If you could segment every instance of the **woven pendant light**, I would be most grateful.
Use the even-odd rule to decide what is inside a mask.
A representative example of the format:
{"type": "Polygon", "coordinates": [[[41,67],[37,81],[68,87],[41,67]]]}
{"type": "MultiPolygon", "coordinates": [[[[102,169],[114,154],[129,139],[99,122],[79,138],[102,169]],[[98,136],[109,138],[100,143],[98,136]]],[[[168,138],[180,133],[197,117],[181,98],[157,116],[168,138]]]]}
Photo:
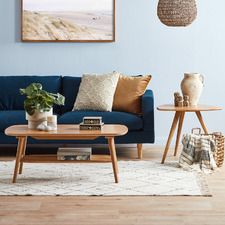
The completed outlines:
{"type": "Polygon", "coordinates": [[[187,26],[191,24],[196,18],[197,16],[197,8],[195,0],[159,0],[158,7],[158,16],[159,18],[162,23],[168,26],[187,26]]]}

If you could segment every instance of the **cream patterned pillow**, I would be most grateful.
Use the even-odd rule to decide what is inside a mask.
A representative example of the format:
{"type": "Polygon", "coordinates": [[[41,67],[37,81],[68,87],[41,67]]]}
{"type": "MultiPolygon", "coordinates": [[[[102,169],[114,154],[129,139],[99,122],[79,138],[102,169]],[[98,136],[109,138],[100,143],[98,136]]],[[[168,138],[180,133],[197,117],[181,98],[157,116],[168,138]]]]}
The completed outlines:
{"type": "Polygon", "coordinates": [[[119,74],[115,72],[112,73],[100,75],[94,74],[84,74],[82,78],[78,93],[76,98],[73,110],[86,110],[107,111],[112,111],[113,100],[115,91],[117,86],[117,83],[119,78],[119,74]]]}

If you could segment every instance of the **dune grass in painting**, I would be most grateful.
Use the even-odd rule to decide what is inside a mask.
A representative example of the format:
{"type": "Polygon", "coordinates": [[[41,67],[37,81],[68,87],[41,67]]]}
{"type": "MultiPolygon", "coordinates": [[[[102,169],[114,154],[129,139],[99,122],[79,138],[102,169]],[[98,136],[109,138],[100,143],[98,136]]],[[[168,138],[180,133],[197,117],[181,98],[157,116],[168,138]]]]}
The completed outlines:
{"type": "MultiPolygon", "coordinates": [[[[104,40],[109,41],[113,40],[114,33],[113,20],[113,12],[105,10],[92,10],[88,11],[84,10],[76,11],[62,11],[58,10],[54,11],[42,10],[34,10],[34,6],[32,9],[24,7],[23,9],[22,22],[23,26],[22,30],[23,40],[28,41],[36,41],[40,40],[45,41],[55,41],[59,40],[66,41],[83,41],[88,40],[93,41],[104,40]]],[[[26,1],[31,1],[29,0],[23,0],[26,1]]]]}

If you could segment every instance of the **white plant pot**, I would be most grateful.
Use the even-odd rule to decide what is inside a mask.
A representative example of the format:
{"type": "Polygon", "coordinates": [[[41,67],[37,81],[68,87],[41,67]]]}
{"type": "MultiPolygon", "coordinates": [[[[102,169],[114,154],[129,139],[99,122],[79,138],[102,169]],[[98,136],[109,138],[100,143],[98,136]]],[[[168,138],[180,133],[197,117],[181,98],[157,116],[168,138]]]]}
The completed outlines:
{"type": "Polygon", "coordinates": [[[29,115],[26,111],[26,120],[28,120],[28,128],[31,129],[37,129],[38,126],[42,124],[46,125],[47,127],[47,118],[48,116],[52,116],[53,115],[53,111],[51,107],[51,110],[49,112],[45,112],[35,111],[36,112],[32,115],[29,115]]]}

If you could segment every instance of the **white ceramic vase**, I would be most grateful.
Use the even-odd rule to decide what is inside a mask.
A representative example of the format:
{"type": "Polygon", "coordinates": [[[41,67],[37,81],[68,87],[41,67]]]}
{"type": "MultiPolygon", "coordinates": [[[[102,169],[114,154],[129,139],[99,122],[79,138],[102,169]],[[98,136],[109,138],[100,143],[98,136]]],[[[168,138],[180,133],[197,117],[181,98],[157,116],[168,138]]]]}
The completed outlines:
{"type": "Polygon", "coordinates": [[[47,118],[48,116],[52,116],[53,115],[53,111],[51,107],[51,110],[47,112],[34,111],[36,112],[32,115],[29,115],[26,111],[26,120],[28,120],[28,128],[31,129],[37,129],[38,126],[42,124],[47,126],[47,118]]]}
{"type": "Polygon", "coordinates": [[[203,88],[204,84],[204,77],[198,73],[185,73],[184,76],[184,78],[181,83],[181,88],[183,95],[188,95],[190,99],[190,106],[194,106],[198,105],[199,100],[202,93],[203,88]]]}

